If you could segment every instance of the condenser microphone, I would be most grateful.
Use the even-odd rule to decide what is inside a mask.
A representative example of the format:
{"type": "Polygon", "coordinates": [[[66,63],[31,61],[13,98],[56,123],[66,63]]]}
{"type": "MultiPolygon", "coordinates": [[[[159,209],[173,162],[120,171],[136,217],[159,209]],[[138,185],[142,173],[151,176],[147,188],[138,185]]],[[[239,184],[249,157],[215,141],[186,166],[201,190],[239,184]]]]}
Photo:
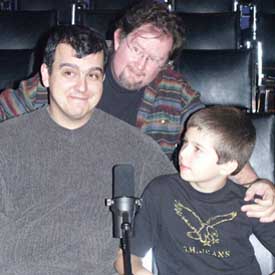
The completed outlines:
{"type": "Polygon", "coordinates": [[[134,169],[132,165],[128,164],[118,164],[120,165],[115,165],[113,168],[113,190],[112,188],[113,192],[112,194],[113,198],[124,197],[134,197],[135,191],[134,173],[134,169]]]}
{"type": "Polygon", "coordinates": [[[112,213],[113,223],[113,237],[122,239],[123,235],[123,230],[128,230],[129,235],[132,236],[133,232],[133,226],[134,216],[137,209],[141,204],[139,199],[135,197],[134,171],[133,165],[128,164],[118,164],[113,167],[112,190],[112,199],[106,199],[106,205],[109,206],[112,213]]]}

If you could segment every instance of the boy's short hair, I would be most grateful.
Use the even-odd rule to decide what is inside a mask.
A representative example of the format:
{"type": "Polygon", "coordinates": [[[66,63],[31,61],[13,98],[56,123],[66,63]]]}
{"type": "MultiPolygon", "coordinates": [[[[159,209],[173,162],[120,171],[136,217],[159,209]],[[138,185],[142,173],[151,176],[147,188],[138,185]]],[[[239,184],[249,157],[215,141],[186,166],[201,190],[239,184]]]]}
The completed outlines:
{"type": "Polygon", "coordinates": [[[192,115],[188,121],[186,129],[193,127],[215,136],[215,141],[214,148],[218,156],[218,164],[222,164],[233,160],[237,161],[238,165],[237,169],[231,174],[233,175],[237,174],[244,166],[248,161],[253,151],[256,139],[256,130],[247,114],[239,109],[233,107],[217,106],[212,106],[200,110],[192,115]]]}

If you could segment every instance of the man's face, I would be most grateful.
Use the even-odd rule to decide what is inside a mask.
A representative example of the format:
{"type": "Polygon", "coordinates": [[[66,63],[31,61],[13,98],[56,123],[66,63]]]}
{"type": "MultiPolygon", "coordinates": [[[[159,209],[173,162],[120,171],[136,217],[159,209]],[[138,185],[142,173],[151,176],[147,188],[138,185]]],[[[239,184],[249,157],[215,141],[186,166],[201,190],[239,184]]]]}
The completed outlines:
{"type": "Polygon", "coordinates": [[[41,67],[41,71],[43,84],[50,89],[50,99],[49,112],[52,118],[60,125],[69,129],[75,129],[81,127],[90,119],[93,110],[101,98],[103,87],[103,81],[104,75],[103,71],[104,67],[103,63],[104,59],[103,52],[88,55],[82,58],[75,57],[75,51],[69,44],[59,44],[56,49],[51,75],[49,73],[48,68],[44,63],[41,67]]]}
{"type": "Polygon", "coordinates": [[[121,37],[120,29],[116,31],[114,37],[114,49],[115,49],[112,66],[114,76],[121,86],[130,90],[136,90],[144,87],[153,81],[166,63],[173,45],[173,41],[172,37],[164,34],[158,29],[148,24],[142,26],[135,30],[125,37],[121,37]]]}
{"type": "Polygon", "coordinates": [[[211,192],[217,190],[223,186],[225,176],[222,172],[223,164],[219,165],[218,162],[218,156],[214,148],[214,146],[216,139],[214,135],[209,134],[194,127],[190,127],[187,131],[184,138],[184,142],[180,151],[179,156],[180,174],[181,178],[191,183],[191,185],[197,189],[201,187],[205,190],[209,190],[211,192]]]}

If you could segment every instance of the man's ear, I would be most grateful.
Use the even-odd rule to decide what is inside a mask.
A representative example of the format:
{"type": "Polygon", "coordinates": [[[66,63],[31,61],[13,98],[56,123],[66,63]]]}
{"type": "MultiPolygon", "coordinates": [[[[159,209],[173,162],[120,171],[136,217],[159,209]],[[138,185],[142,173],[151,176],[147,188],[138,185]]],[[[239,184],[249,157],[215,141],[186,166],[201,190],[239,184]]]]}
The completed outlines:
{"type": "Polygon", "coordinates": [[[47,65],[44,62],[41,66],[40,70],[42,79],[42,82],[45,87],[49,87],[49,73],[47,65]]]}
{"type": "Polygon", "coordinates": [[[120,28],[118,29],[116,29],[114,33],[114,50],[116,51],[120,45],[122,38],[122,32],[120,28]]]}
{"type": "Polygon", "coordinates": [[[232,160],[222,164],[220,164],[220,174],[226,176],[228,176],[232,174],[238,167],[238,162],[236,160],[232,160]]]}

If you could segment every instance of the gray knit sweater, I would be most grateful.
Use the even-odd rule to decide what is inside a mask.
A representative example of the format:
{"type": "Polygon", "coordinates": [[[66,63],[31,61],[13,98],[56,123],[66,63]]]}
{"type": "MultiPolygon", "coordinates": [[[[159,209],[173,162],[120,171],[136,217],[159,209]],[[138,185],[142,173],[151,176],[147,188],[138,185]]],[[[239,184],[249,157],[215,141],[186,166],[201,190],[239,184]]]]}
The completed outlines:
{"type": "Polygon", "coordinates": [[[99,110],[95,110],[89,122],[84,126],[76,130],[70,130],[62,128],[52,121],[45,108],[33,113],[0,124],[0,275],[14,274],[27,275],[75,275],[80,274],[107,275],[115,273],[112,266],[119,240],[112,238],[112,220],[110,211],[104,204],[105,198],[111,198],[112,188],[112,165],[123,163],[131,164],[135,167],[136,195],[138,196],[149,181],[156,176],[175,172],[174,168],[159,147],[151,138],[144,135],[137,129],[99,110]]]}

